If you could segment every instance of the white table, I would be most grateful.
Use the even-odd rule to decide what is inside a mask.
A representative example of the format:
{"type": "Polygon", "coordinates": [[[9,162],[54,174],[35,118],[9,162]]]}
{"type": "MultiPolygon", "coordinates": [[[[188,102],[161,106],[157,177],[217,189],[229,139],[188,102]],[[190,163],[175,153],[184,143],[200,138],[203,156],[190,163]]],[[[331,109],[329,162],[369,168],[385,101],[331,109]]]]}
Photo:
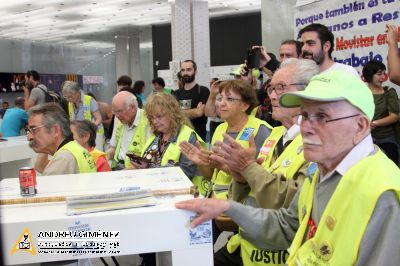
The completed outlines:
{"type": "MultiPolygon", "coordinates": [[[[38,252],[38,237],[40,231],[72,231],[77,230],[102,231],[119,231],[120,240],[119,253],[115,256],[152,252],[160,252],[171,251],[171,253],[162,253],[160,265],[167,265],[165,258],[169,256],[174,266],[202,266],[213,265],[213,253],[211,227],[211,223],[207,222],[195,230],[189,228],[189,221],[195,214],[191,212],[179,210],[173,206],[176,201],[192,198],[191,195],[157,197],[157,206],[117,210],[72,216],[66,216],[66,202],[53,203],[18,205],[6,205],[0,206],[2,237],[2,246],[6,264],[10,265],[97,257],[113,255],[83,254],[76,256],[69,254],[43,254],[38,252]],[[20,250],[11,255],[11,250],[27,228],[31,236],[36,255],[20,250]]],[[[36,197],[62,195],[76,195],[87,194],[116,192],[122,187],[140,186],[140,188],[163,189],[189,188],[192,184],[179,167],[168,168],[137,170],[75,175],[43,176],[37,177],[38,193],[36,197]]],[[[19,198],[19,184],[17,178],[8,178],[0,181],[0,199],[19,198]]]]}
{"type": "Polygon", "coordinates": [[[25,136],[19,136],[17,137],[10,137],[5,141],[0,142],[0,180],[5,178],[14,177],[18,177],[18,172],[19,168],[27,166],[33,167],[36,159],[37,154],[29,147],[28,142],[25,136]]]}

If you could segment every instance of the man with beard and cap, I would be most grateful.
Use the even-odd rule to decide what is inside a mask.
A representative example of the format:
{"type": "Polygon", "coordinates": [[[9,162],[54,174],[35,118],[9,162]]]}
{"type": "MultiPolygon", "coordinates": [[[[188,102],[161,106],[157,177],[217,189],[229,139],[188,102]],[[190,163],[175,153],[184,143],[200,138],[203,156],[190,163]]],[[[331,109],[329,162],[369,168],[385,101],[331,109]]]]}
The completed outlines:
{"type": "Polygon", "coordinates": [[[196,63],[192,60],[186,60],[181,63],[181,72],[182,78],[184,82],[184,87],[177,90],[172,93],[177,99],[180,105],[180,107],[188,117],[193,125],[196,133],[204,140],[206,139],[206,130],[207,118],[205,115],[205,105],[210,93],[207,87],[202,86],[196,83],[195,78],[197,71],[197,67],[196,63]]]}
{"type": "Polygon", "coordinates": [[[299,35],[300,41],[302,45],[302,57],[306,59],[311,59],[316,62],[320,69],[320,73],[335,70],[342,70],[352,74],[359,77],[358,72],[351,66],[339,63],[333,61],[332,57],[332,53],[334,48],[334,36],[332,32],[324,25],[316,23],[317,24],[311,24],[307,26],[300,30],[299,35]]]}
{"type": "Polygon", "coordinates": [[[36,105],[29,110],[29,116],[28,125],[26,129],[27,137],[30,146],[38,155],[35,164],[35,169],[43,175],[51,175],[74,174],[96,172],[96,166],[92,156],[87,150],[74,141],[71,133],[69,120],[67,115],[57,104],[49,103],[36,105]],[[48,161],[48,155],[53,157],[48,161]]]}

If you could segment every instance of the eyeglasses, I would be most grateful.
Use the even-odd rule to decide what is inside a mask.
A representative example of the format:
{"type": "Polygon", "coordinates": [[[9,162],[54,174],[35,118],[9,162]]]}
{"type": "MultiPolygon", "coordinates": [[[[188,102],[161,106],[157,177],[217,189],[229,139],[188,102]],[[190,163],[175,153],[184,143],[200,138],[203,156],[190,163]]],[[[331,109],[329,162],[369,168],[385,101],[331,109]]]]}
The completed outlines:
{"type": "Polygon", "coordinates": [[[30,134],[29,133],[33,135],[36,133],[37,129],[47,126],[45,125],[39,125],[41,126],[29,127],[25,128],[25,130],[26,134],[30,134]]]}
{"type": "Polygon", "coordinates": [[[268,96],[272,94],[273,91],[275,91],[275,92],[278,96],[284,93],[286,89],[287,86],[292,85],[302,85],[304,86],[308,84],[300,83],[292,83],[290,84],[283,84],[269,85],[267,88],[267,92],[268,96]]]}
{"type": "Polygon", "coordinates": [[[156,121],[154,120],[158,121],[162,120],[165,116],[165,114],[161,115],[148,115],[149,120],[156,121]]]}
{"type": "Polygon", "coordinates": [[[112,111],[115,115],[119,115],[119,114],[123,113],[129,109],[131,107],[128,107],[128,108],[116,110],[112,110],[112,111]]]}
{"type": "Polygon", "coordinates": [[[361,115],[359,114],[355,114],[347,116],[332,119],[328,119],[325,115],[321,114],[311,115],[303,114],[299,114],[294,117],[297,117],[296,123],[299,125],[307,121],[309,121],[312,126],[324,124],[331,122],[337,121],[354,117],[361,115]]]}
{"type": "Polygon", "coordinates": [[[218,102],[222,102],[224,100],[229,103],[232,103],[236,101],[242,101],[242,99],[231,97],[227,97],[225,98],[220,95],[219,94],[216,98],[217,103],[218,102]]]}

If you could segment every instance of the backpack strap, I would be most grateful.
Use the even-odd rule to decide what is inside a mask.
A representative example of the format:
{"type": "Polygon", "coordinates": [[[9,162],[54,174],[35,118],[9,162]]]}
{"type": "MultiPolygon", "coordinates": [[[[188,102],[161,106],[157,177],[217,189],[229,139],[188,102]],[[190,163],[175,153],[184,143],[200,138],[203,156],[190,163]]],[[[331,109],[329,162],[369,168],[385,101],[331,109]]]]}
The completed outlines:
{"type": "Polygon", "coordinates": [[[44,90],[41,86],[43,84],[39,84],[36,88],[38,88],[45,93],[45,95],[49,94],[48,91],[44,90]]]}

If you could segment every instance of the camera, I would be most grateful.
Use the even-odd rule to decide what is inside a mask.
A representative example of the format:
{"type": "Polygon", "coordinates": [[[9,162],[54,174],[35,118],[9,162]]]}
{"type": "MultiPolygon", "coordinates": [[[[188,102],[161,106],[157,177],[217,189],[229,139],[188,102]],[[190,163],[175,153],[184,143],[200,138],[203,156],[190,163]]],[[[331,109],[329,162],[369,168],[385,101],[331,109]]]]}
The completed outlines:
{"type": "Polygon", "coordinates": [[[248,69],[259,68],[260,66],[260,50],[259,48],[256,48],[252,49],[248,49],[247,56],[247,62],[246,64],[248,69]]]}

